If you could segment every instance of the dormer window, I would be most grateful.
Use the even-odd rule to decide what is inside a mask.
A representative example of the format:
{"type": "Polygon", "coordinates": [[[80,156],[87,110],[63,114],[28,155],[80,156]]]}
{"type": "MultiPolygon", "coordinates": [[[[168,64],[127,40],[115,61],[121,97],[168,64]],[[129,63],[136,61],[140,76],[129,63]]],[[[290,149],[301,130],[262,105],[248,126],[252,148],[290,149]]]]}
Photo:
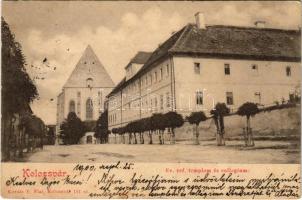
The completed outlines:
{"type": "Polygon", "coordinates": [[[86,85],[88,88],[92,88],[93,86],[93,79],[92,78],[88,78],[87,80],[86,78],[86,85]]]}

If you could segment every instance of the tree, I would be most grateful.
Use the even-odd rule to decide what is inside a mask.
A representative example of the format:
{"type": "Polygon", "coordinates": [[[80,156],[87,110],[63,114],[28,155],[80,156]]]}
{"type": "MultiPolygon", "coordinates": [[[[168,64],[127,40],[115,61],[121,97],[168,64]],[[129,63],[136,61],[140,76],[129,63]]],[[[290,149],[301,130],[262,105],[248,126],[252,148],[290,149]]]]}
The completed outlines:
{"type": "Polygon", "coordinates": [[[25,134],[27,134],[28,135],[30,139],[30,143],[28,149],[35,148],[38,146],[42,148],[43,148],[43,139],[46,134],[46,127],[43,121],[38,117],[34,115],[24,115],[21,119],[21,121],[20,126],[25,128],[25,134]]]}
{"type": "Polygon", "coordinates": [[[164,115],[167,121],[167,127],[171,128],[171,144],[175,144],[175,128],[181,127],[184,123],[183,117],[179,114],[173,111],[171,111],[165,114],[164,115]]]}
{"type": "Polygon", "coordinates": [[[257,104],[249,102],[247,102],[243,104],[238,108],[237,114],[241,116],[246,116],[246,122],[245,137],[245,145],[248,146],[254,146],[254,142],[252,134],[252,131],[250,123],[250,117],[256,115],[259,111],[257,104]]]}
{"type": "Polygon", "coordinates": [[[144,137],[143,133],[145,130],[144,123],[144,119],[140,119],[137,123],[137,130],[139,133],[140,139],[140,143],[143,144],[144,144],[144,137]]]}
{"type": "Polygon", "coordinates": [[[198,145],[199,143],[199,125],[201,121],[203,121],[207,120],[207,118],[204,112],[200,111],[201,112],[192,112],[187,118],[187,119],[190,124],[194,124],[196,125],[195,130],[196,128],[195,135],[195,141],[194,139],[195,143],[194,144],[198,145]]]}
{"type": "Polygon", "coordinates": [[[125,127],[119,127],[121,128],[117,128],[117,132],[120,136],[121,137],[121,141],[124,145],[126,143],[125,140],[125,129],[126,131],[125,127]]]}
{"type": "Polygon", "coordinates": [[[105,110],[100,116],[98,119],[96,123],[95,134],[94,136],[97,138],[99,138],[101,144],[109,142],[108,141],[108,110],[105,110]]]}
{"type": "MultiPolygon", "coordinates": [[[[150,117],[151,125],[151,131],[156,133],[157,132],[159,128],[158,124],[160,119],[160,114],[156,113],[154,114],[150,117]]],[[[161,139],[161,135],[159,133],[159,140],[160,144],[162,143],[161,139]]]]}
{"type": "Polygon", "coordinates": [[[156,113],[151,116],[152,131],[153,130],[158,131],[159,139],[160,144],[164,144],[163,135],[164,130],[166,129],[167,125],[166,119],[164,115],[160,113],[156,113]]]}
{"type": "Polygon", "coordinates": [[[217,132],[216,136],[217,144],[218,146],[223,145],[225,145],[224,138],[225,131],[224,128],[224,116],[230,113],[230,109],[227,107],[225,103],[218,103],[214,106],[216,107],[210,112],[213,117],[216,126],[217,132]]]}
{"type": "Polygon", "coordinates": [[[120,128],[113,128],[111,132],[112,132],[113,135],[114,133],[115,139],[115,145],[117,143],[116,138],[116,134],[120,133],[120,128]]]}
{"type": "Polygon", "coordinates": [[[74,112],[70,112],[67,117],[67,118],[63,123],[61,126],[61,132],[64,144],[77,144],[79,141],[82,136],[83,138],[83,136],[85,132],[85,127],[83,123],[80,118],[78,118],[76,114],[74,112]]]}
{"type": "Polygon", "coordinates": [[[5,159],[8,155],[8,149],[9,139],[12,133],[12,123],[15,113],[20,113],[20,111],[28,109],[30,103],[38,96],[38,92],[36,87],[33,82],[30,78],[26,71],[25,66],[26,65],[24,56],[23,55],[20,44],[16,42],[14,36],[4,18],[2,16],[1,21],[1,40],[2,44],[1,55],[1,78],[2,90],[1,101],[2,115],[1,119],[2,123],[1,129],[2,143],[1,141],[2,158],[5,159]]]}
{"type": "Polygon", "coordinates": [[[129,136],[128,140],[128,144],[131,144],[132,140],[132,135],[133,131],[132,122],[128,123],[125,127],[125,132],[127,132],[129,136]]]}
{"type": "Polygon", "coordinates": [[[152,124],[150,116],[149,118],[145,118],[143,121],[143,126],[145,129],[143,130],[148,131],[149,139],[149,144],[153,144],[152,133],[152,124]]]}

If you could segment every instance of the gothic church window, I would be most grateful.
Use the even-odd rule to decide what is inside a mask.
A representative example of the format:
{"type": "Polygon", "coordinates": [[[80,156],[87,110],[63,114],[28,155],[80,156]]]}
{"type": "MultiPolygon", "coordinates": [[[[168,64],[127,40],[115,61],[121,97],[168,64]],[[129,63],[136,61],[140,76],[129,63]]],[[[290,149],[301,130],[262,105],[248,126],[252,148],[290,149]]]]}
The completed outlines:
{"type": "Polygon", "coordinates": [[[93,118],[93,103],[91,98],[88,98],[86,102],[86,119],[88,120],[92,120],[93,118]]]}
{"type": "Polygon", "coordinates": [[[69,112],[75,112],[75,103],[72,99],[69,103],[69,112]]]}

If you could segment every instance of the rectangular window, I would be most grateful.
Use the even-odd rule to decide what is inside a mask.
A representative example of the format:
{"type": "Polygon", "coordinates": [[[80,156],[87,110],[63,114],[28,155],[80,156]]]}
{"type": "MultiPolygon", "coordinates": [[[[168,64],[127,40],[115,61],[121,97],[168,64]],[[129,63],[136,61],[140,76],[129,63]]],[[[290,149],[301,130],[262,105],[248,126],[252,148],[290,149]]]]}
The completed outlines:
{"type": "Polygon", "coordinates": [[[261,103],[261,93],[259,92],[255,92],[254,96],[255,94],[255,102],[259,104],[261,103]]]}
{"type": "Polygon", "coordinates": [[[288,66],[286,68],[286,76],[291,76],[291,68],[292,67],[288,66]]]}
{"type": "Polygon", "coordinates": [[[195,74],[200,74],[200,63],[194,63],[194,70],[195,74]]]}
{"type": "Polygon", "coordinates": [[[78,118],[80,116],[81,112],[81,92],[78,91],[77,94],[77,112],[78,118]]]}
{"type": "Polygon", "coordinates": [[[233,92],[226,92],[226,99],[227,105],[233,105],[234,104],[233,97],[233,92]]]}
{"type": "Polygon", "coordinates": [[[149,77],[150,81],[150,85],[152,85],[152,75],[150,73],[149,77]]]}
{"type": "Polygon", "coordinates": [[[157,82],[157,72],[154,72],[154,82],[157,82]]]}
{"type": "Polygon", "coordinates": [[[168,91],[166,94],[166,107],[169,108],[170,108],[170,95],[168,91]]]}
{"type": "Polygon", "coordinates": [[[155,97],[154,99],[154,103],[155,111],[157,111],[157,98],[155,97]]]}
{"type": "Polygon", "coordinates": [[[163,76],[163,69],[161,67],[160,72],[160,80],[162,80],[163,76]]]}
{"type": "Polygon", "coordinates": [[[99,105],[102,105],[103,103],[103,96],[101,91],[98,91],[98,93],[99,105]]]}
{"type": "Polygon", "coordinates": [[[147,87],[148,83],[148,77],[146,75],[145,80],[145,84],[147,87]]]}
{"type": "Polygon", "coordinates": [[[230,75],[230,64],[224,64],[224,69],[225,75],[230,75]]]}
{"type": "Polygon", "coordinates": [[[169,76],[169,65],[167,63],[166,70],[167,76],[169,76]]]}
{"type": "Polygon", "coordinates": [[[163,104],[164,104],[163,100],[164,102],[163,97],[163,95],[160,95],[160,109],[163,110],[164,108],[163,104]]]}
{"type": "Polygon", "coordinates": [[[199,105],[203,105],[203,92],[201,91],[197,91],[196,94],[196,104],[199,105]]]}

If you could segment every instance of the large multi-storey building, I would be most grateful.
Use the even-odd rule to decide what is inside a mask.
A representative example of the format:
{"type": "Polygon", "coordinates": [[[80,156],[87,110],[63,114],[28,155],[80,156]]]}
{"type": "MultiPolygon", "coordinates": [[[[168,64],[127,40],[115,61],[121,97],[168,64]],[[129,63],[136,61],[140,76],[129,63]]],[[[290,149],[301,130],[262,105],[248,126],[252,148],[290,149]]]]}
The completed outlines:
{"type": "Polygon", "coordinates": [[[57,103],[57,133],[58,133],[60,125],[67,116],[69,112],[75,112],[80,119],[84,121],[89,121],[98,119],[99,115],[104,109],[104,104],[106,96],[111,92],[114,87],[114,84],[111,78],[108,74],[105,68],[101,63],[96,55],[92,50],[91,46],[88,46],[65,84],[64,85],[62,91],[58,96],[57,103]]]}
{"type": "Polygon", "coordinates": [[[248,101],[264,105],[285,101],[296,95],[300,95],[301,67],[300,45],[301,41],[301,30],[283,30],[263,27],[263,22],[257,22],[255,27],[242,27],[215,25],[206,26],[201,13],[196,13],[196,24],[189,24],[174,34],[157,48],[145,62],[142,66],[132,71],[126,68],[126,76],[108,96],[108,103],[109,129],[125,125],[131,121],[151,116],[155,112],[164,113],[171,110],[177,111],[185,116],[194,111],[204,110],[207,114],[217,102],[224,102],[232,109],[236,109],[242,104],[248,101]]]}

